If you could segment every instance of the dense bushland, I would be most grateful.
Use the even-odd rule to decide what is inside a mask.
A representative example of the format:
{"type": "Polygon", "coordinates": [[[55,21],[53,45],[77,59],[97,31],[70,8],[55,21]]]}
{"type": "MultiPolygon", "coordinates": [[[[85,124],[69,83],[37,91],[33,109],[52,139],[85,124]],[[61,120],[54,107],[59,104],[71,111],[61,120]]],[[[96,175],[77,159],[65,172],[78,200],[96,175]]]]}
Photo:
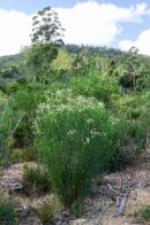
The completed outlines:
{"type": "Polygon", "coordinates": [[[101,101],[104,101],[105,103],[109,103],[110,99],[110,95],[119,93],[119,89],[117,85],[117,81],[114,79],[107,76],[107,77],[103,75],[103,73],[94,72],[93,70],[92,74],[88,74],[85,76],[84,77],[78,76],[73,77],[70,82],[70,86],[73,90],[75,92],[78,94],[80,94],[86,96],[91,96],[96,98],[101,101]]]}
{"type": "MultiPolygon", "coordinates": [[[[0,70],[0,165],[5,166],[12,163],[34,160],[38,163],[43,164],[46,169],[46,173],[37,170],[29,169],[25,171],[24,178],[27,188],[31,190],[31,194],[42,192],[43,190],[48,191],[50,186],[52,191],[57,193],[64,205],[68,207],[80,201],[90,190],[93,180],[96,176],[115,169],[121,169],[130,164],[133,164],[144,150],[146,146],[150,125],[150,117],[149,113],[150,107],[150,94],[149,90],[150,84],[150,58],[138,54],[137,50],[133,48],[127,53],[112,49],[74,46],[65,46],[62,41],[60,33],[62,29],[54,12],[48,13],[52,8],[45,8],[34,17],[33,26],[38,25],[32,37],[32,46],[24,50],[20,56],[3,58],[1,60],[3,65],[0,70]],[[51,16],[54,16],[56,20],[51,20],[51,16]],[[42,18],[42,25],[40,22],[42,18]]],[[[42,212],[41,218],[44,220],[42,212]]],[[[45,216],[49,218],[49,213],[45,216]]]]}

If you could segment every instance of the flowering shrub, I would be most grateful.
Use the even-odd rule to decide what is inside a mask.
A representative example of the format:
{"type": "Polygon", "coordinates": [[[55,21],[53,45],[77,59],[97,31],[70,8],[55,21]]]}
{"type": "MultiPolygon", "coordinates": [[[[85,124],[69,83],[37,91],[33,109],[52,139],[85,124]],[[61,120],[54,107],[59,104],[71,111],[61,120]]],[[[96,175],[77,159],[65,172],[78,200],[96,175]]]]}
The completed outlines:
{"type": "Polygon", "coordinates": [[[37,136],[37,146],[38,150],[48,167],[50,174],[53,188],[60,196],[63,202],[66,206],[70,206],[75,201],[79,199],[89,190],[91,179],[108,167],[112,163],[114,162],[116,157],[120,130],[119,127],[119,121],[113,118],[109,112],[105,109],[104,105],[93,98],[85,98],[82,96],[74,96],[71,90],[62,90],[53,94],[47,93],[48,98],[47,102],[39,105],[37,116],[35,123],[35,128],[37,136]]]}

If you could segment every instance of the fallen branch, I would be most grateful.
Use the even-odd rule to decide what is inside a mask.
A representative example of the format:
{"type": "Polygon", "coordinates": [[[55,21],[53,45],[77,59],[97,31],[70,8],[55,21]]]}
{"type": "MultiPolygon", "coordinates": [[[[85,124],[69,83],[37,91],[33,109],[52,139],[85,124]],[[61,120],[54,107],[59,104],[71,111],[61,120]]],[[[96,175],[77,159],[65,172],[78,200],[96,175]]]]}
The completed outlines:
{"type": "Polygon", "coordinates": [[[117,207],[116,211],[113,216],[116,217],[123,216],[127,203],[129,194],[129,191],[130,193],[129,188],[126,193],[122,198],[120,201],[120,203],[119,205],[117,201],[117,207]]]}

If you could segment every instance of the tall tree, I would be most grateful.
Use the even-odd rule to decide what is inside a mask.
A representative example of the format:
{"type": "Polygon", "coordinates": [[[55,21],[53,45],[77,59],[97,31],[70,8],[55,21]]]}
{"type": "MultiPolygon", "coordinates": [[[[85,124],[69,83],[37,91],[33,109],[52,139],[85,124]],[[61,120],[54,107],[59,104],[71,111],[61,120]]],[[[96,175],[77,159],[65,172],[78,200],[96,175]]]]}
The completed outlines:
{"type": "Polygon", "coordinates": [[[61,45],[63,43],[62,39],[63,29],[59,20],[56,12],[51,9],[51,7],[47,7],[37,13],[38,14],[33,17],[33,27],[31,37],[32,42],[32,46],[29,52],[28,62],[31,67],[32,65],[33,73],[35,74],[34,78],[38,81],[43,82],[47,81],[49,78],[51,68],[50,65],[52,61],[56,58],[58,53],[58,49],[61,45]]]}
{"type": "Polygon", "coordinates": [[[32,32],[33,32],[31,36],[32,38],[32,42],[35,43],[49,43],[62,44],[62,33],[63,29],[59,20],[58,17],[57,13],[50,8],[52,7],[47,7],[45,8],[37,13],[38,14],[33,17],[33,27],[32,32]]]}

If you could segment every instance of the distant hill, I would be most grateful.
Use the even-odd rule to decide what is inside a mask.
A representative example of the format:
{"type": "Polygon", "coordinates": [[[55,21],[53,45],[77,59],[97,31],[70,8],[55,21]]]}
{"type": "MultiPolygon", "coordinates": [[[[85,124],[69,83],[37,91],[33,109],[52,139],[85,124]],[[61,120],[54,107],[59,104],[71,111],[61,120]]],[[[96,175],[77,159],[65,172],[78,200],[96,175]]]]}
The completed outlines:
{"type": "MultiPolygon", "coordinates": [[[[70,54],[79,54],[82,52],[89,55],[104,57],[114,60],[121,63],[122,62],[124,62],[125,58],[126,57],[128,53],[120,50],[119,49],[104,47],[100,47],[84,46],[82,45],[80,46],[72,44],[73,45],[63,45],[62,48],[67,50],[70,54]]],[[[21,53],[13,55],[5,56],[0,57],[0,69],[6,69],[12,66],[19,66],[25,59],[26,52],[21,52],[21,53]]],[[[142,55],[139,54],[138,56],[140,57],[140,61],[146,65],[146,67],[150,68],[150,56],[142,55]]]]}
{"type": "Polygon", "coordinates": [[[0,57],[0,69],[5,69],[11,66],[17,65],[21,63],[24,57],[24,54],[22,53],[17,54],[8,56],[4,56],[0,57]]]}
{"type": "MultiPolygon", "coordinates": [[[[64,45],[62,48],[66,49],[69,53],[76,54],[80,53],[82,51],[86,51],[89,55],[90,53],[93,54],[98,55],[102,57],[105,57],[112,58],[116,56],[119,56],[125,54],[121,50],[112,48],[102,47],[91,47],[87,46],[69,45],[64,45]]],[[[18,54],[13,55],[5,56],[0,57],[0,69],[4,69],[14,65],[18,65],[19,64],[23,61],[24,57],[25,57],[23,52],[18,54]]]]}

